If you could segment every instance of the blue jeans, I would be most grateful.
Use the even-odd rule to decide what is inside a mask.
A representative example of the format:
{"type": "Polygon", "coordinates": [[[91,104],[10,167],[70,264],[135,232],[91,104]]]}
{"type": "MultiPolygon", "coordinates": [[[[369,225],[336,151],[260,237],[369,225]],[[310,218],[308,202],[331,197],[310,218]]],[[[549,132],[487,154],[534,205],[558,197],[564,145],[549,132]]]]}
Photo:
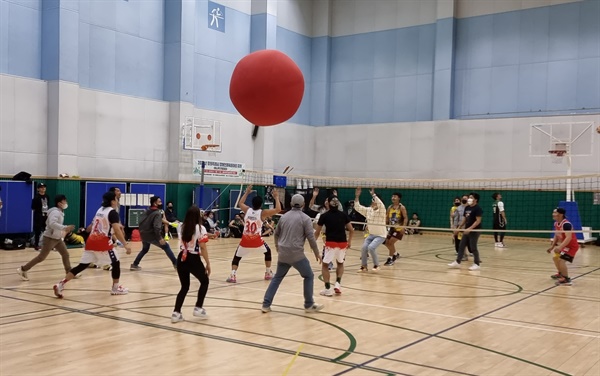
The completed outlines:
{"type": "Polygon", "coordinates": [[[385,241],[384,237],[372,235],[369,235],[364,241],[361,251],[361,265],[366,267],[367,263],[367,254],[368,252],[371,256],[375,267],[379,265],[377,252],[377,248],[385,241]]]}
{"type": "Polygon", "coordinates": [[[313,293],[314,283],[314,275],[308,259],[305,256],[303,259],[292,264],[280,262],[277,263],[277,269],[273,278],[270,283],[268,288],[265,294],[262,306],[265,307],[270,307],[279,286],[291,267],[296,269],[304,279],[304,307],[309,308],[313,306],[314,302],[313,293]]]}
{"type": "Polygon", "coordinates": [[[147,242],[143,242],[143,246],[141,251],[137,256],[132,265],[138,266],[142,259],[150,249],[150,245],[152,244],[162,249],[171,261],[173,265],[177,265],[177,260],[172,251],[167,241],[163,246],[158,242],[153,242],[151,243],[147,242]]]}

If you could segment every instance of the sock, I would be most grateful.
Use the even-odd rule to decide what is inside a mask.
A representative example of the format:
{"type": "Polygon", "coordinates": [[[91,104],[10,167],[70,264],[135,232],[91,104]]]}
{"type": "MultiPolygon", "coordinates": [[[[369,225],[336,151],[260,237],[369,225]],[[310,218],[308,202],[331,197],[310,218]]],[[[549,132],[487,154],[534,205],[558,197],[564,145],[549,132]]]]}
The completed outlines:
{"type": "Polygon", "coordinates": [[[233,270],[232,268],[231,275],[234,276],[235,276],[237,271],[238,270],[233,270]]]}
{"type": "Polygon", "coordinates": [[[341,277],[337,277],[336,280],[336,282],[341,284],[341,277]]]}
{"type": "Polygon", "coordinates": [[[266,267],[266,273],[272,272],[271,271],[270,267],[266,267]]]}
{"type": "Polygon", "coordinates": [[[59,282],[59,284],[64,285],[69,281],[65,279],[63,279],[63,280],[59,282]]]}
{"type": "Polygon", "coordinates": [[[330,282],[325,282],[325,287],[326,289],[330,289],[331,287],[331,286],[330,282]]]}
{"type": "Polygon", "coordinates": [[[113,290],[117,290],[119,286],[118,282],[116,283],[113,282],[112,290],[113,288],[113,290]]]}

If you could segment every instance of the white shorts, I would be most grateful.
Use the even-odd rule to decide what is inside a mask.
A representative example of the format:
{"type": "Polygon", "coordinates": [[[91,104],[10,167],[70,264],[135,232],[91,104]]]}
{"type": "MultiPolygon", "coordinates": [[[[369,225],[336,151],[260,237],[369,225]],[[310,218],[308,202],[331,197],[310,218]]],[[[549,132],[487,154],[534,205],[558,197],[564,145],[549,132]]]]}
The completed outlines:
{"type": "Polygon", "coordinates": [[[94,263],[100,265],[110,265],[115,261],[119,261],[119,256],[117,251],[113,249],[109,251],[92,251],[84,250],[84,251],[81,257],[80,264],[87,264],[94,263]]]}
{"type": "Polygon", "coordinates": [[[334,260],[338,263],[342,263],[345,261],[346,249],[348,248],[332,247],[325,245],[323,252],[322,262],[328,264],[334,260]]]}
{"type": "Polygon", "coordinates": [[[235,255],[238,257],[243,257],[248,255],[254,252],[257,252],[266,253],[267,251],[266,247],[263,245],[260,247],[255,248],[251,248],[240,246],[239,245],[237,249],[235,255]]]}

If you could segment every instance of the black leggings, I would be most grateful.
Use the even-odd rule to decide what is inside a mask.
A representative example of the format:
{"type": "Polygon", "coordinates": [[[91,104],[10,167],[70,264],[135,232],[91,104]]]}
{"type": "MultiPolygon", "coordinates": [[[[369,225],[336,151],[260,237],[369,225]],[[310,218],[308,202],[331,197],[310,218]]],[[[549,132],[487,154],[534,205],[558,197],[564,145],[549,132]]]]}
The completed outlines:
{"type": "MultiPolygon", "coordinates": [[[[266,251],[264,254],[264,260],[267,261],[272,261],[272,253],[270,248],[267,243],[263,241],[263,243],[266,249],[266,251]]],[[[239,266],[239,263],[241,259],[241,257],[237,256],[237,247],[232,261],[232,265],[239,266]]]]}
{"type": "Polygon", "coordinates": [[[194,254],[188,253],[185,261],[181,260],[183,252],[180,252],[177,259],[177,271],[181,285],[181,288],[176,299],[174,311],[180,313],[184,301],[190,286],[190,274],[194,275],[200,282],[196,304],[195,306],[201,308],[203,307],[204,300],[208,290],[209,280],[205,267],[202,262],[199,254],[194,254]]]}
{"type": "MultiPolygon", "coordinates": [[[[120,267],[120,261],[118,260],[113,260],[111,264],[112,266],[111,275],[114,280],[118,280],[120,277],[121,272],[120,267]]],[[[89,263],[85,264],[81,263],[75,267],[70,270],[70,274],[71,272],[75,276],[83,271],[87,268],[88,268],[90,264],[89,263]]]]}

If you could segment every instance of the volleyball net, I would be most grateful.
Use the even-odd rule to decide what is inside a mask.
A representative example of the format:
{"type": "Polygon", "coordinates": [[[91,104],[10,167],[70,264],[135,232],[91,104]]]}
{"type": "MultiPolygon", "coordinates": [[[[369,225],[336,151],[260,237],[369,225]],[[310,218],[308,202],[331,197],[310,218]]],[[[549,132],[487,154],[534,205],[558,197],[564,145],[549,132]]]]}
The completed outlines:
{"type": "MultiPolygon", "coordinates": [[[[475,192],[480,195],[479,204],[484,212],[481,232],[488,233],[500,231],[493,229],[492,207],[495,200],[491,197],[495,193],[501,194],[504,205],[507,224],[505,232],[518,236],[547,238],[551,237],[553,223],[552,212],[556,207],[564,207],[567,211],[567,217],[573,224],[579,240],[592,241],[594,236],[600,236],[600,174],[569,176],[490,179],[382,179],[295,175],[282,175],[274,173],[246,170],[243,177],[244,184],[251,184],[261,193],[260,189],[264,186],[264,193],[267,198],[273,189],[278,189],[280,199],[288,209],[292,195],[297,193],[305,196],[306,206],[312,196],[313,188],[319,188],[319,193],[315,201],[316,205],[321,205],[331,194],[336,193],[345,210],[351,214],[356,188],[361,186],[362,192],[359,198],[361,205],[370,206],[371,198],[368,190],[373,187],[386,206],[391,205],[391,195],[399,192],[402,196],[401,202],[406,208],[409,219],[416,213],[420,221],[420,230],[438,232],[451,231],[450,222],[450,214],[455,198],[475,192]],[[567,201],[567,192],[572,192],[575,201],[567,201]]],[[[353,220],[357,224],[364,223],[360,220],[353,220]]]]}

